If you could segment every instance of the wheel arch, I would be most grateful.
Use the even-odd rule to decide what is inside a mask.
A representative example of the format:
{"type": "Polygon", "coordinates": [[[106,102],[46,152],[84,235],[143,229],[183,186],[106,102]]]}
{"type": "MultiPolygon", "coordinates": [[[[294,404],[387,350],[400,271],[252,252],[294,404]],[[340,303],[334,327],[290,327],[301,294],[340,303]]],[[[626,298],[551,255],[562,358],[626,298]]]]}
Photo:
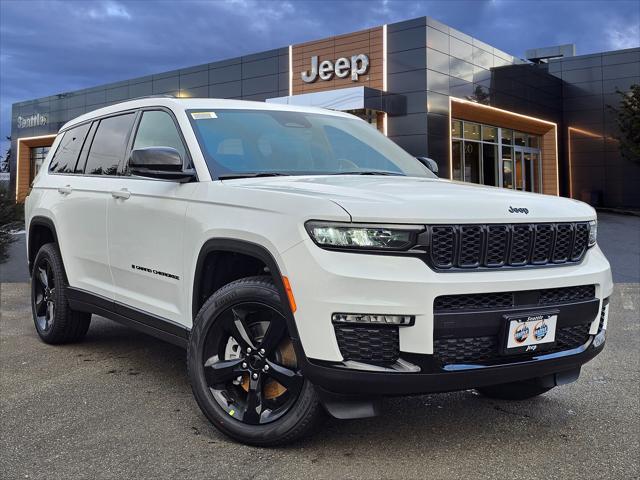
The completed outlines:
{"type": "Polygon", "coordinates": [[[60,248],[56,228],[54,223],[50,218],[42,216],[35,216],[30,220],[27,238],[27,251],[29,272],[31,272],[33,267],[33,263],[40,248],[47,243],[56,243],[60,248]]]}
{"type": "Polygon", "coordinates": [[[226,238],[217,238],[207,240],[202,246],[198,255],[193,281],[192,300],[192,319],[195,319],[201,305],[201,292],[203,276],[206,274],[205,269],[207,259],[211,254],[220,253],[238,254],[246,257],[250,257],[260,262],[268,269],[268,273],[272,278],[280,295],[283,307],[289,318],[293,319],[293,313],[290,306],[281,271],[273,255],[268,249],[261,245],[245,240],[226,238]]]}

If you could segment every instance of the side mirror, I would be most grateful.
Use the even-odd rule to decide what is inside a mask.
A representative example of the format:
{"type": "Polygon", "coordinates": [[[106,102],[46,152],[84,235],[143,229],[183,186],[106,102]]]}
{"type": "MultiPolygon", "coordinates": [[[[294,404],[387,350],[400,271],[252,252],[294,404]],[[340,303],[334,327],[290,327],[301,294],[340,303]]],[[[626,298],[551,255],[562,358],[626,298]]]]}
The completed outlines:
{"type": "Polygon", "coordinates": [[[169,180],[177,181],[182,183],[187,182],[195,178],[195,172],[193,169],[185,170],[183,167],[183,160],[179,152],[175,149],[171,147],[149,147],[132,150],[129,159],[129,169],[132,175],[169,180]]]}
{"type": "Polygon", "coordinates": [[[426,157],[416,157],[418,161],[419,161],[434,174],[438,175],[439,168],[438,170],[438,164],[433,159],[426,157]]]}

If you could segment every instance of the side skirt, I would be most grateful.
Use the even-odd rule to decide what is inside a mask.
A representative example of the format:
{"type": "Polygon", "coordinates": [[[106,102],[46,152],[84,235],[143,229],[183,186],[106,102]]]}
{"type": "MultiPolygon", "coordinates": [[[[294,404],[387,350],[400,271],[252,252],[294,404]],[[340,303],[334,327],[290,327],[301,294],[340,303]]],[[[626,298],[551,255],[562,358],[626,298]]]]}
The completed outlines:
{"type": "Polygon", "coordinates": [[[71,287],[67,287],[67,294],[70,307],[74,310],[96,314],[178,346],[187,348],[190,330],[183,326],[171,321],[125,305],[98,295],[93,294],[84,290],[71,287]]]}

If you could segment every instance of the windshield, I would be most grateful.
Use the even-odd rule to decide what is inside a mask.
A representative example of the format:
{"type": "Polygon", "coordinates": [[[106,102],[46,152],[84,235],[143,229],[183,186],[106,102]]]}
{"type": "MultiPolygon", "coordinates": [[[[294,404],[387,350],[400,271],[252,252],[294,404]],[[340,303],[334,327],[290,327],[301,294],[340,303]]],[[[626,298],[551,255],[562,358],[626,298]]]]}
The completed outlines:
{"type": "Polygon", "coordinates": [[[187,112],[213,179],[236,178],[245,176],[278,175],[371,174],[434,177],[432,173],[417,160],[371,126],[360,119],[310,113],[282,111],[228,109],[211,111],[191,110],[187,112]]]}

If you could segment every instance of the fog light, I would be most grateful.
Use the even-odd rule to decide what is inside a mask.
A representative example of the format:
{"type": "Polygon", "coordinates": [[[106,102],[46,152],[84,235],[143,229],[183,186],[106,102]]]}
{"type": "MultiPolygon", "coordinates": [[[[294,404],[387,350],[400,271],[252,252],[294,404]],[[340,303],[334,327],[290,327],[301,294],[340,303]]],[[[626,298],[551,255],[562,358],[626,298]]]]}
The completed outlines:
{"type": "Polygon", "coordinates": [[[413,325],[415,320],[415,316],[405,315],[392,315],[370,314],[358,314],[334,313],[331,320],[335,323],[364,324],[374,325],[379,324],[405,326],[413,325]]]}
{"type": "Polygon", "coordinates": [[[606,334],[606,330],[604,329],[598,333],[595,337],[593,342],[593,346],[596,348],[600,347],[605,341],[606,334]]]}

